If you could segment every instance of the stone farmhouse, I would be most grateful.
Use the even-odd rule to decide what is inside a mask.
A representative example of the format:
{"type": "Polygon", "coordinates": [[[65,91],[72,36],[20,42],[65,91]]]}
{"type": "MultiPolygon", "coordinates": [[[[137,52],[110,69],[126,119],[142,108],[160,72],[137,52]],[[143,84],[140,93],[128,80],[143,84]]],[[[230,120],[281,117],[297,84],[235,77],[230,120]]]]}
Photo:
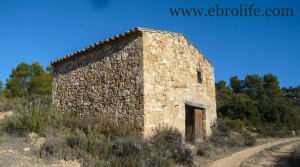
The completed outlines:
{"type": "Polygon", "coordinates": [[[141,132],[146,136],[151,134],[156,127],[163,126],[170,126],[177,127],[186,137],[191,136],[201,139],[208,137],[211,133],[211,129],[216,120],[216,107],[214,77],[214,68],[210,62],[190,43],[183,34],[143,28],[136,28],[122,34],[101,41],[69,55],[51,62],[54,69],[53,92],[52,96],[54,106],[62,110],[76,110],[83,114],[87,113],[106,117],[117,123],[121,121],[129,122],[133,124],[136,131],[141,132]]]}

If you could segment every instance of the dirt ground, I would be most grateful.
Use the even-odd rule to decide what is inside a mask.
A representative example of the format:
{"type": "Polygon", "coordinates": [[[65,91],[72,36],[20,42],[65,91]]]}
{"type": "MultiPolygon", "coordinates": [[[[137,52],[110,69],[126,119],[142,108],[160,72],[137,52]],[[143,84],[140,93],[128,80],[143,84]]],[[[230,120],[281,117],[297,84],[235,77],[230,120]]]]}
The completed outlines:
{"type": "Polygon", "coordinates": [[[38,156],[34,155],[32,151],[32,146],[31,144],[27,142],[25,138],[9,137],[11,136],[2,135],[0,138],[0,167],[53,167],[80,167],[80,164],[74,161],[54,160],[50,162],[47,161],[38,157],[38,156]]]}
{"type": "Polygon", "coordinates": [[[284,162],[278,162],[278,159],[283,156],[287,156],[293,150],[294,146],[295,145],[300,143],[300,139],[299,137],[297,138],[291,138],[279,139],[276,141],[271,142],[253,147],[237,152],[227,157],[218,160],[214,162],[209,165],[211,167],[248,167],[273,166],[278,166],[280,163],[282,167],[284,167],[284,162]]]}
{"type": "Polygon", "coordinates": [[[245,161],[241,163],[241,167],[248,167],[267,166],[274,166],[283,167],[287,167],[290,165],[285,160],[284,158],[289,156],[296,145],[300,144],[300,140],[299,140],[295,142],[291,142],[275,146],[267,149],[252,156],[248,159],[245,161]]]}
{"type": "MultiPolygon", "coordinates": [[[[49,162],[40,158],[33,154],[33,144],[28,142],[25,138],[15,137],[11,137],[6,135],[0,134],[0,167],[78,167],[82,166],[78,163],[74,161],[54,160],[51,162],[49,162]]],[[[14,113],[12,111],[9,111],[5,112],[0,112],[0,120],[1,120],[8,116],[10,116],[14,113]]]]}

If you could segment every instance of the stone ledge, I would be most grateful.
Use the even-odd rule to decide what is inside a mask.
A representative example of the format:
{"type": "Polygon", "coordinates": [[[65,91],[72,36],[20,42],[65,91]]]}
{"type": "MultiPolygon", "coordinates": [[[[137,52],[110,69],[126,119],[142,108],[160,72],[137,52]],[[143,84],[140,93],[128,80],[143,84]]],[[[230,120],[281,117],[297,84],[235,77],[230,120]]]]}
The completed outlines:
{"type": "Polygon", "coordinates": [[[187,100],[183,100],[183,104],[184,103],[187,105],[189,105],[194,107],[198,107],[203,109],[207,109],[208,108],[205,104],[193,102],[187,100]]]}

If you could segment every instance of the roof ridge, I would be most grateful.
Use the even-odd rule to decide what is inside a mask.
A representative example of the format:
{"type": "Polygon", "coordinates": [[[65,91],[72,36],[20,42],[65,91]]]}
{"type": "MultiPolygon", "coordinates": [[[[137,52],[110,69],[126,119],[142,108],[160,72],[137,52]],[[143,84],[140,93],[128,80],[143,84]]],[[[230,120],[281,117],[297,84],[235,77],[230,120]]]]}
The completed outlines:
{"type": "Polygon", "coordinates": [[[83,49],[76,51],[63,57],[57,59],[51,62],[51,65],[53,65],[60,62],[64,60],[71,59],[69,58],[75,57],[82,53],[89,51],[99,46],[101,46],[105,44],[109,43],[118,39],[123,38],[130,35],[134,34],[138,32],[152,32],[167,33],[171,33],[180,34],[178,33],[172,32],[160,30],[151,29],[149,28],[136,27],[133,29],[131,29],[121,34],[116,35],[109,38],[107,38],[98,42],[92,44],[88,46],[83,49]]]}
{"type": "Polygon", "coordinates": [[[172,32],[170,31],[160,30],[148,28],[138,27],[136,27],[135,30],[149,32],[155,32],[164,33],[168,33],[181,34],[181,33],[172,32]]]}

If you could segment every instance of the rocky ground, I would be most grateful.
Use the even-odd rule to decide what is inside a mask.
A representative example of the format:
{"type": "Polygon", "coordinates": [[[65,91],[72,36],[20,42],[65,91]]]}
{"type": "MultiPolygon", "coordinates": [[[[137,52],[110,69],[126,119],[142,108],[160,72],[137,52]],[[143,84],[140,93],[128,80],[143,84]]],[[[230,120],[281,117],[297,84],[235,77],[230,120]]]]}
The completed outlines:
{"type": "Polygon", "coordinates": [[[73,161],[55,160],[48,161],[40,158],[35,154],[34,155],[34,151],[44,143],[46,139],[42,137],[38,137],[34,135],[36,134],[30,133],[27,138],[11,137],[3,135],[0,138],[0,166],[7,167],[34,167],[45,167],[49,166],[54,167],[54,166],[65,167],[80,167],[79,163],[73,161]],[[30,138],[29,136],[33,136],[35,138],[30,138]]]}
{"type": "MultiPolygon", "coordinates": [[[[48,161],[40,158],[35,154],[34,153],[35,149],[37,149],[45,142],[45,138],[41,137],[32,138],[28,137],[27,138],[11,137],[3,135],[0,138],[0,166],[7,167],[34,167],[45,167],[49,166],[54,167],[54,166],[65,167],[80,167],[79,163],[73,161],[55,160],[48,161]]],[[[36,136],[32,133],[27,136],[36,136]]]]}
{"type": "MultiPolygon", "coordinates": [[[[0,167],[56,167],[78,167],[82,166],[78,163],[74,161],[54,160],[48,161],[40,158],[33,152],[41,147],[44,143],[46,139],[44,137],[40,137],[36,134],[34,133],[30,133],[24,138],[7,136],[7,135],[0,134],[0,167]]],[[[7,112],[0,112],[0,120],[1,120],[7,116],[13,115],[11,111],[7,112]]]]}

